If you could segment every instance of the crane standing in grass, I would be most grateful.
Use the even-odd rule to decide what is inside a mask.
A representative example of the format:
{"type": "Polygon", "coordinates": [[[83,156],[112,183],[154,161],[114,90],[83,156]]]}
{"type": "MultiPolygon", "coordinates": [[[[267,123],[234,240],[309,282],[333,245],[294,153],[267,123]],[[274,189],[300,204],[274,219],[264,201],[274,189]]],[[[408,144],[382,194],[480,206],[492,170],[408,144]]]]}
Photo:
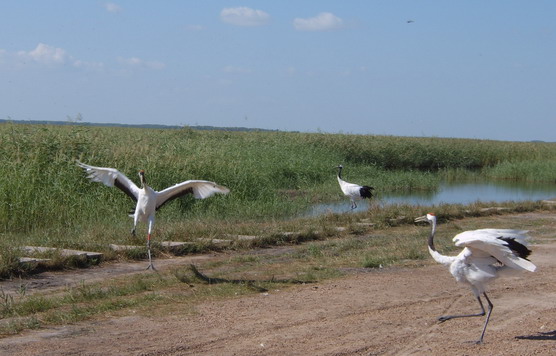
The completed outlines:
{"type": "Polygon", "coordinates": [[[84,169],[89,174],[88,178],[94,182],[100,182],[110,187],[117,187],[130,197],[137,204],[133,213],[134,222],[132,233],[135,237],[138,222],[148,222],[148,227],[147,244],[149,263],[148,269],[150,268],[155,269],[152,262],[150,241],[155,219],[155,212],[159,209],[166,203],[172,200],[187,194],[193,194],[194,198],[201,199],[207,198],[217,193],[225,194],[229,193],[229,189],[213,182],[202,180],[188,180],[165,189],[159,192],[154,190],[148,186],[145,177],[145,172],[140,169],[139,174],[141,184],[141,188],[137,187],[131,180],[122,173],[113,168],[108,168],[91,166],[77,161],[77,165],[84,169]]]}
{"type": "Polygon", "coordinates": [[[372,191],[375,188],[368,186],[362,186],[357,184],[351,183],[344,181],[341,177],[341,173],[344,166],[340,165],[336,168],[338,168],[338,173],[337,178],[341,189],[344,195],[350,199],[351,203],[351,210],[357,208],[357,204],[356,204],[355,200],[363,199],[372,197],[372,191]]]}
{"type": "Polygon", "coordinates": [[[517,271],[535,271],[536,266],[527,259],[531,252],[527,247],[527,231],[504,229],[482,229],[462,232],[453,238],[455,245],[464,248],[458,256],[446,256],[438,253],[434,245],[434,237],[436,230],[436,216],[432,212],[415,220],[415,222],[428,222],[431,226],[431,233],[428,240],[429,251],[434,260],[448,267],[451,273],[457,281],[470,286],[481,307],[481,312],[476,314],[441,316],[438,320],[442,322],[455,318],[485,316],[485,309],[481,300],[481,293],[488,304],[488,311],[481,335],[477,343],[482,343],[493,307],[492,303],[486,293],[486,287],[489,282],[502,275],[517,271]]]}

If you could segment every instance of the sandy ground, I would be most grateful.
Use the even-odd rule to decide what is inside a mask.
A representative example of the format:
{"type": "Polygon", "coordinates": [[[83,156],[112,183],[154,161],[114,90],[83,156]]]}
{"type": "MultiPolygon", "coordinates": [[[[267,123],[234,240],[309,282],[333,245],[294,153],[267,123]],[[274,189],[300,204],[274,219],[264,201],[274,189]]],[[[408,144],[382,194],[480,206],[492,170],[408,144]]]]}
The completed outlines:
{"type": "Polygon", "coordinates": [[[479,306],[468,288],[458,284],[444,267],[437,265],[415,268],[396,268],[375,270],[317,284],[305,285],[248,296],[201,304],[194,312],[158,317],[130,316],[99,321],[92,321],[31,332],[0,340],[0,355],[275,355],[556,355],[556,242],[533,245],[532,262],[538,266],[538,271],[495,281],[488,294],[495,305],[483,345],[473,344],[479,337],[485,318],[467,318],[438,323],[436,317],[446,314],[478,312],[479,306]]]}

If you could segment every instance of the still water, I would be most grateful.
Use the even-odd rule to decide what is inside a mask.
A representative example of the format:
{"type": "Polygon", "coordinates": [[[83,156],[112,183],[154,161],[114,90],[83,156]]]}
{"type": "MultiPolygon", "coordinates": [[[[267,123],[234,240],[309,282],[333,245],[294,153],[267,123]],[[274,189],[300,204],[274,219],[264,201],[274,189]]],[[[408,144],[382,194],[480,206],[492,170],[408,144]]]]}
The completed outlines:
{"type": "MultiPolygon", "coordinates": [[[[376,197],[373,198],[373,204],[379,204],[383,205],[394,204],[405,204],[429,206],[445,203],[452,204],[468,204],[476,202],[490,202],[523,201],[531,200],[532,201],[556,198],[556,183],[534,183],[497,181],[499,182],[476,182],[442,183],[437,191],[431,192],[385,193],[376,192],[376,197]]],[[[332,203],[318,204],[312,207],[308,214],[312,216],[331,212],[338,213],[350,210],[350,200],[346,198],[341,201],[332,203]]],[[[357,201],[358,208],[354,211],[359,211],[367,209],[369,205],[369,200],[357,201]]]]}

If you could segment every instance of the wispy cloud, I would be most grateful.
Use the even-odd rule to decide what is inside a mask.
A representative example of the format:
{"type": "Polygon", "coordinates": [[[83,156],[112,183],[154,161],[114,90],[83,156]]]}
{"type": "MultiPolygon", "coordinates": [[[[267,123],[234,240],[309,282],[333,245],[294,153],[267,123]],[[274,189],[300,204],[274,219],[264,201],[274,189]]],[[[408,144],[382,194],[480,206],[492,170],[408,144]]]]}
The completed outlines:
{"type": "Polygon", "coordinates": [[[342,28],[345,22],[340,18],[331,13],[323,12],[314,17],[308,18],[295,18],[293,22],[294,28],[299,31],[323,31],[334,30],[342,28]]]}
{"type": "Polygon", "coordinates": [[[223,22],[233,25],[249,27],[260,26],[267,24],[270,20],[270,15],[262,10],[257,10],[246,7],[238,7],[234,8],[225,8],[221,10],[220,17],[223,22]]]}
{"type": "Polygon", "coordinates": [[[19,65],[31,62],[43,66],[59,66],[70,65],[77,68],[92,70],[102,70],[105,65],[101,62],[85,61],[77,59],[67,53],[67,51],[61,48],[42,43],[39,43],[33,50],[27,51],[21,50],[14,54],[10,54],[4,50],[0,50],[0,53],[4,53],[12,59],[14,64],[19,65]]]}
{"type": "Polygon", "coordinates": [[[11,52],[0,48],[0,66],[20,70],[32,66],[36,68],[44,67],[45,68],[56,68],[71,67],[82,70],[91,71],[97,71],[124,70],[124,72],[130,72],[134,70],[163,70],[167,65],[160,61],[152,61],[146,60],[136,57],[116,57],[115,60],[120,65],[117,69],[113,66],[109,66],[102,62],[78,59],[68,53],[65,49],[42,43],[39,43],[34,49],[27,51],[23,50],[15,52],[11,52]]]}
{"type": "Polygon", "coordinates": [[[160,70],[165,68],[165,64],[161,62],[157,61],[146,61],[137,57],[132,57],[128,58],[118,57],[117,59],[119,63],[120,63],[127,66],[138,68],[143,68],[160,70]]]}
{"type": "Polygon", "coordinates": [[[104,4],[105,10],[111,13],[118,13],[122,11],[122,8],[118,4],[110,2],[108,2],[104,4]]]}
{"type": "Polygon", "coordinates": [[[53,64],[65,64],[70,58],[66,51],[63,49],[48,45],[43,43],[39,43],[36,48],[30,51],[19,51],[17,54],[20,58],[34,61],[38,63],[50,65],[53,64]]]}
{"type": "MultiPolygon", "coordinates": [[[[51,67],[56,67],[71,66],[79,69],[100,71],[106,69],[104,62],[98,62],[78,59],[69,54],[65,49],[42,43],[39,43],[34,49],[27,51],[23,50],[15,52],[9,52],[0,48],[0,64],[4,65],[13,66],[20,68],[33,63],[38,66],[51,67]]],[[[116,61],[127,68],[138,68],[154,70],[161,70],[166,67],[165,63],[158,61],[149,61],[136,57],[125,58],[117,56],[116,61]]]]}
{"type": "Polygon", "coordinates": [[[99,70],[99,71],[104,69],[104,63],[100,62],[94,62],[78,60],[74,60],[72,64],[74,67],[79,68],[91,70],[99,70]]]}

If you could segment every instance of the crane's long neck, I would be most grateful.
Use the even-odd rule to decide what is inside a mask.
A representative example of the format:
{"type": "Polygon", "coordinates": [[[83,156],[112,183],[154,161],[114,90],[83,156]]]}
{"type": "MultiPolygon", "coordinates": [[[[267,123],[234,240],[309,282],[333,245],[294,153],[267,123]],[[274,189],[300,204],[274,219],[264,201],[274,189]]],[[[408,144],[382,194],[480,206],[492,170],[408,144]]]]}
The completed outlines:
{"type": "Polygon", "coordinates": [[[428,246],[430,255],[432,256],[435,261],[446,266],[450,266],[455,259],[455,257],[451,256],[446,256],[439,253],[436,249],[434,243],[434,238],[436,231],[436,219],[431,220],[431,231],[430,235],[428,239],[428,246]]]}
{"type": "Polygon", "coordinates": [[[436,231],[436,220],[433,220],[431,223],[431,232],[428,239],[428,243],[429,249],[435,252],[437,251],[434,244],[434,238],[436,231]]]}
{"type": "Polygon", "coordinates": [[[147,187],[147,183],[144,175],[144,171],[140,171],[139,175],[140,177],[141,184],[141,188],[144,189],[147,187]]]}
{"type": "Polygon", "coordinates": [[[342,169],[344,167],[340,166],[338,168],[338,175],[337,175],[340,180],[342,179],[341,175],[342,169]]]}

